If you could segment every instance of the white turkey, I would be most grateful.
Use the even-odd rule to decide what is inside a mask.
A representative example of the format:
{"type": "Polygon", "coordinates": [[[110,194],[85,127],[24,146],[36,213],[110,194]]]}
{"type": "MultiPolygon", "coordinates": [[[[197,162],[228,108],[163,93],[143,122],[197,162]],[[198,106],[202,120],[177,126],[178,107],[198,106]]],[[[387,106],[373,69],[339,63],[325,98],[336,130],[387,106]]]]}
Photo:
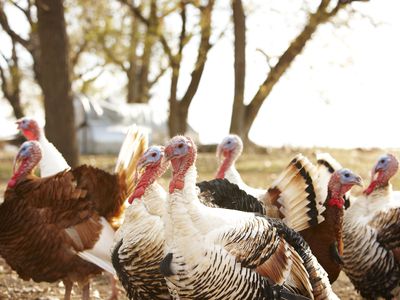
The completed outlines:
{"type": "Polygon", "coordinates": [[[361,196],[354,200],[350,208],[346,210],[344,221],[344,252],[343,257],[345,273],[364,298],[373,299],[380,297],[387,299],[396,299],[400,297],[399,291],[400,283],[400,192],[392,190],[390,180],[397,172],[399,163],[396,157],[390,153],[381,157],[373,168],[370,185],[361,196]]]}
{"type": "Polygon", "coordinates": [[[36,120],[32,118],[25,117],[16,121],[18,128],[23,134],[27,140],[31,140],[38,141],[41,147],[42,151],[42,158],[40,161],[39,165],[41,177],[45,177],[54,175],[62,171],[70,169],[70,167],[62,155],[51,142],[49,142],[44,133],[44,130],[38,124],[36,120]]]}
{"type": "Polygon", "coordinates": [[[141,173],[137,180],[137,184],[133,193],[129,198],[130,206],[126,209],[124,222],[116,233],[114,248],[112,254],[112,262],[119,278],[128,295],[129,299],[170,299],[170,295],[164,278],[160,272],[159,266],[164,256],[164,223],[162,218],[165,214],[167,193],[164,190],[156,181],[165,171],[168,165],[162,161],[163,155],[163,148],[158,146],[151,146],[143,155],[139,161],[137,167],[137,172],[141,173]]]}
{"type": "Polygon", "coordinates": [[[327,276],[300,235],[286,226],[281,221],[239,211],[205,207],[198,199],[195,183],[197,172],[194,165],[197,153],[196,147],[190,139],[182,136],[177,136],[168,143],[165,149],[166,160],[171,160],[173,175],[169,188],[170,195],[166,223],[166,240],[167,254],[161,265],[172,295],[178,299],[189,299],[197,295],[203,299],[269,299],[271,290],[267,282],[267,278],[278,284],[283,284],[294,292],[318,299],[338,299],[332,291],[327,276]]]}
{"type": "Polygon", "coordinates": [[[225,178],[229,180],[229,181],[238,185],[240,189],[244,190],[247,193],[261,200],[265,196],[266,190],[258,188],[254,188],[247,185],[242,179],[240,174],[235,167],[235,163],[242,153],[243,149],[243,143],[240,137],[234,134],[230,134],[224,138],[217,148],[217,157],[223,160],[216,174],[216,178],[225,178]]]}

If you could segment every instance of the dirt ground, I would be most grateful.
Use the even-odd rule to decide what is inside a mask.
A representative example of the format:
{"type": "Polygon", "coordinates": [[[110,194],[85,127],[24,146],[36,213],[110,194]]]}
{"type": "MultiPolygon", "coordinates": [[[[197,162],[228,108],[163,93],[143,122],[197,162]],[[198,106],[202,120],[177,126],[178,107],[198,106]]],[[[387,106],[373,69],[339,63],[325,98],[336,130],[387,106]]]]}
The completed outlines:
{"type": "MultiPolygon", "coordinates": [[[[245,155],[238,161],[238,168],[242,175],[245,181],[254,186],[268,186],[289,161],[294,154],[300,151],[304,154],[311,155],[315,152],[315,149],[280,149],[271,151],[262,155],[245,155]]],[[[35,300],[50,300],[63,299],[64,287],[62,283],[36,283],[32,281],[24,281],[20,279],[16,273],[12,271],[8,265],[0,257],[0,300],[6,299],[35,300]]],[[[378,149],[371,150],[332,150],[331,153],[335,157],[347,167],[351,168],[367,180],[369,172],[378,156],[386,151],[378,149]]],[[[4,192],[7,180],[11,173],[11,167],[13,158],[15,154],[15,150],[5,152],[0,150],[0,198],[4,192]]],[[[199,180],[208,179],[212,178],[215,172],[216,164],[215,154],[200,154],[198,161],[199,175],[199,180]]],[[[341,299],[362,299],[357,294],[347,277],[342,273],[337,281],[333,286],[334,290],[341,299]]],[[[91,286],[91,299],[108,299],[110,292],[110,287],[106,276],[103,275],[93,278],[91,286]]],[[[82,158],[83,162],[98,166],[107,170],[111,170],[114,164],[115,157],[86,156],[82,158]]],[[[75,285],[72,296],[72,300],[81,299],[80,289],[75,285]]],[[[120,299],[127,299],[121,285],[119,285],[120,291],[120,299]]],[[[399,175],[395,181],[395,187],[399,186],[399,175]]],[[[163,182],[165,183],[169,175],[167,174],[163,182]]],[[[400,151],[391,151],[399,155],[400,151]]]]}

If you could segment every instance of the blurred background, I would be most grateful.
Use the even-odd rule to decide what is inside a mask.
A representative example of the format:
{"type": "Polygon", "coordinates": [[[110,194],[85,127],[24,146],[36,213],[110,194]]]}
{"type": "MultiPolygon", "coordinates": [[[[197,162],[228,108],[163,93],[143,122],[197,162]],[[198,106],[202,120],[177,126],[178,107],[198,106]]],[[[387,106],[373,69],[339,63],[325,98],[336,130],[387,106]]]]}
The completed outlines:
{"type": "Polygon", "coordinates": [[[321,1],[257,0],[242,1],[196,0],[167,1],[159,0],[68,0],[62,1],[0,0],[0,112],[1,140],[13,139],[17,131],[13,121],[23,115],[36,116],[45,127],[47,136],[74,166],[78,163],[79,153],[114,153],[118,151],[127,126],[136,123],[147,127],[154,143],[162,143],[171,135],[186,132],[203,144],[216,143],[230,131],[239,134],[248,144],[273,147],[290,146],[322,146],[347,148],[362,147],[399,147],[400,140],[393,138],[398,127],[399,95],[396,72],[400,67],[398,36],[400,21],[396,13],[400,7],[397,0],[375,1],[348,1],[326,0],[321,1]]]}

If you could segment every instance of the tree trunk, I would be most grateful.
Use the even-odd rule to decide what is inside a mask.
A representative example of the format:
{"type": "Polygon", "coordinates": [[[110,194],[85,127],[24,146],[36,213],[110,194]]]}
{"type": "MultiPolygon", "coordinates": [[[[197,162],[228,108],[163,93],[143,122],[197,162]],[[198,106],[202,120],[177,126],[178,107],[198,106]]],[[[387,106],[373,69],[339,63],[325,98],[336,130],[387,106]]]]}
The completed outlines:
{"type": "Polygon", "coordinates": [[[201,17],[200,21],[201,31],[201,35],[196,62],[193,70],[191,74],[192,78],[183,97],[180,101],[177,101],[177,89],[176,89],[179,76],[179,72],[183,46],[185,38],[184,29],[186,17],[184,13],[182,14],[183,26],[180,39],[180,49],[176,58],[179,63],[174,63],[175,67],[172,68],[173,78],[171,82],[171,86],[176,85],[174,89],[171,88],[170,104],[169,127],[170,136],[173,136],[177,134],[186,134],[187,126],[188,113],[191,102],[198,89],[205,66],[208,53],[211,47],[210,43],[212,10],[214,5],[214,0],[210,0],[205,6],[201,8],[201,17]],[[173,77],[177,75],[176,79],[173,77]]]}
{"type": "Polygon", "coordinates": [[[138,43],[138,23],[136,19],[136,16],[132,15],[131,19],[130,47],[128,57],[129,62],[129,66],[127,72],[126,71],[128,81],[127,86],[127,103],[133,103],[138,102],[137,99],[138,95],[137,91],[138,87],[137,80],[137,56],[136,51],[138,43]]]}
{"type": "Polygon", "coordinates": [[[71,91],[70,75],[68,49],[68,41],[64,16],[63,0],[36,0],[37,13],[38,17],[38,30],[40,42],[40,63],[42,87],[44,95],[46,122],[45,132],[48,138],[59,150],[63,155],[69,164],[73,167],[78,164],[78,154],[74,118],[74,112],[71,91]]]}
{"type": "Polygon", "coordinates": [[[234,99],[231,120],[230,132],[243,136],[242,132],[244,124],[245,108],[243,104],[244,99],[245,79],[245,70],[246,66],[245,61],[246,32],[245,17],[242,2],[241,0],[232,0],[233,19],[234,27],[234,55],[235,59],[234,64],[235,79],[234,90],[234,99]]]}
{"type": "Polygon", "coordinates": [[[328,10],[330,0],[322,0],[316,12],[310,14],[308,22],[301,33],[294,39],[287,49],[279,59],[277,64],[273,67],[271,69],[265,80],[261,85],[259,89],[251,101],[247,106],[243,105],[245,108],[245,114],[243,120],[243,128],[241,137],[242,137],[244,141],[249,141],[248,135],[252,125],[262,105],[267,97],[269,96],[275,85],[290,66],[294,60],[302,51],[307,43],[311,38],[318,26],[330,20],[334,16],[335,16],[340,9],[346,5],[346,4],[339,2],[336,5],[332,10],[328,10]]]}
{"type": "Polygon", "coordinates": [[[181,132],[179,132],[180,115],[179,112],[179,104],[177,98],[177,88],[179,76],[179,68],[174,61],[171,64],[172,70],[172,74],[170,90],[169,105],[169,116],[168,121],[169,133],[170,137],[172,137],[178,134],[184,134],[181,132]]]}
{"type": "Polygon", "coordinates": [[[138,102],[143,103],[147,103],[149,100],[149,84],[150,86],[149,78],[149,74],[151,59],[153,51],[153,47],[155,43],[158,25],[157,8],[157,4],[155,0],[152,0],[150,6],[149,26],[147,28],[144,38],[144,46],[143,53],[141,59],[141,70],[139,79],[138,90],[138,102]]]}

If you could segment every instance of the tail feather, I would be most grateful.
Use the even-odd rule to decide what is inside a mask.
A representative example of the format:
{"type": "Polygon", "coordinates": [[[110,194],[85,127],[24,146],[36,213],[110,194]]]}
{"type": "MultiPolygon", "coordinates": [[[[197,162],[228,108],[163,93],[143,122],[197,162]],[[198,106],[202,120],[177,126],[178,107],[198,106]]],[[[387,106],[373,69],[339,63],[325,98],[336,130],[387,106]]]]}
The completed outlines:
{"type": "Polygon", "coordinates": [[[305,269],[303,260],[301,258],[298,253],[297,253],[293,247],[291,247],[291,255],[293,258],[293,263],[290,274],[290,277],[288,281],[292,282],[293,286],[297,288],[298,290],[302,291],[302,294],[312,297],[313,294],[310,279],[306,269],[305,269]]]}
{"type": "Polygon", "coordinates": [[[314,255],[312,253],[310,248],[300,234],[287,226],[285,226],[281,220],[277,219],[268,219],[275,229],[276,228],[278,233],[283,236],[286,241],[293,247],[300,256],[303,262],[303,265],[307,271],[310,281],[312,287],[313,299],[327,299],[334,300],[339,299],[333,291],[331,286],[329,282],[328,274],[326,272],[318,262],[314,255]]]}
{"type": "Polygon", "coordinates": [[[290,163],[288,167],[280,174],[273,184],[270,190],[280,190],[279,197],[275,198],[277,203],[271,203],[278,206],[283,218],[284,222],[290,227],[298,231],[302,230],[323,221],[322,213],[325,209],[323,205],[324,200],[321,189],[318,183],[318,175],[316,167],[305,157],[299,153],[290,163]]]}
{"type": "Polygon", "coordinates": [[[148,146],[148,138],[144,131],[137,126],[133,124],[129,129],[120,150],[117,161],[115,169],[115,173],[119,174],[120,177],[124,178],[127,188],[128,195],[132,194],[134,187],[134,175],[136,166],[140,158],[148,146]]]}

